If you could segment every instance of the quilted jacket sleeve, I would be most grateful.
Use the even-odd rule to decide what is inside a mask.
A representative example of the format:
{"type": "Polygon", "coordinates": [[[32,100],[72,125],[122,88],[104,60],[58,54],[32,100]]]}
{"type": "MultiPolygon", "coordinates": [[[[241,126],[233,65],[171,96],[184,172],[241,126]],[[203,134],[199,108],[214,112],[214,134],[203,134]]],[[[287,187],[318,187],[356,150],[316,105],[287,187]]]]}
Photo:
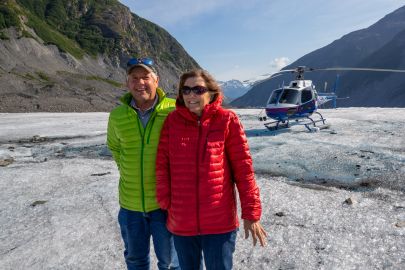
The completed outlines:
{"type": "Polygon", "coordinates": [[[156,161],[156,190],[157,200],[161,208],[167,210],[170,206],[170,175],[169,152],[169,121],[168,117],[165,122],[161,131],[160,141],[159,142],[156,161]]]}
{"type": "Polygon", "coordinates": [[[120,144],[119,140],[116,135],[114,121],[111,115],[112,114],[110,114],[107,131],[107,145],[110,150],[112,153],[114,159],[119,169],[120,165],[120,144]]]}
{"type": "Polygon", "coordinates": [[[246,136],[243,128],[239,120],[235,114],[231,114],[230,119],[229,130],[225,144],[227,157],[230,163],[232,176],[236,184],[238,190],[241,203],[242,215],[242,219],[256,221],[260,220],[261,212],[261,204],[260,200],[259,189],[256,183],[254,175],[253,164],[246,136]]]}

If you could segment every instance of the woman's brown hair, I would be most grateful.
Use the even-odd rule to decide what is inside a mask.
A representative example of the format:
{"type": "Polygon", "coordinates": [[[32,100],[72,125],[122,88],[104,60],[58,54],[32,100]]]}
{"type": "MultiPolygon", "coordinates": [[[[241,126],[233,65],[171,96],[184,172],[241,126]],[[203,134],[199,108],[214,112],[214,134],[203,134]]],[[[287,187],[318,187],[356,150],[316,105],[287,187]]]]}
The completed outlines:
{"type": "Polygon", "coordinates": [[[180,80],[178,88],[178,95],[177,99],[178,101],[181,105],[185,105],[184,102],[183,96],[182,89],[184,86],[185,82],[188,78],[199,77],[203,78],[211,96],[212,96],[211,103],[218,99],[218,97],[222,95],[222,92],[220,87],[217,82],[206,70],[199,69],[195,69],[184,73],[180,76],[180,80]]]}

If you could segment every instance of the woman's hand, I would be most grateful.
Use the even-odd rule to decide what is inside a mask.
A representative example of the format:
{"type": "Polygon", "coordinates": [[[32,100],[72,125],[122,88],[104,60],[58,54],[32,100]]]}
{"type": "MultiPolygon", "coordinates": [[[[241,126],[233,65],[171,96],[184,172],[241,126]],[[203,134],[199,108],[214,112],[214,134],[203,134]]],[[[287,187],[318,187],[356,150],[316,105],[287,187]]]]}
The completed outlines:
{"type": "Polygon", "coordinates": [[[243,220],[244,224],[245,235],[245,239],[247,239],[249,236],[249,232],[251,233],[253,240],[253,245],[255,246],[257,242],[257,239],[259,239],[260,244],[263,248],[265,246],[267,241],[266,240],[267,234],[262,226],[259,221],[257,221],[243,220]]]}

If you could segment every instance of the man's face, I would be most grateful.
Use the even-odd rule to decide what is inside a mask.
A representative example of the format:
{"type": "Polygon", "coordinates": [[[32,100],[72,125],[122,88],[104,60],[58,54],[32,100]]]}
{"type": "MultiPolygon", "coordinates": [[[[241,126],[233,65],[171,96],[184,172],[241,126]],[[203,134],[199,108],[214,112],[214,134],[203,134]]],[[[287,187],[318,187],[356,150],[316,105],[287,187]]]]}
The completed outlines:
{"type": "Polygon", "coordinates": [[[155,74],[148,71],[141,67],[136,67],[132,69],[130,74],[128,74],[127,82],[127,86],[135,101],[137,106],[141,106],[147,104],[154,101],[156,94],[156,90],[158,86],[158,78],[155,74]]]}

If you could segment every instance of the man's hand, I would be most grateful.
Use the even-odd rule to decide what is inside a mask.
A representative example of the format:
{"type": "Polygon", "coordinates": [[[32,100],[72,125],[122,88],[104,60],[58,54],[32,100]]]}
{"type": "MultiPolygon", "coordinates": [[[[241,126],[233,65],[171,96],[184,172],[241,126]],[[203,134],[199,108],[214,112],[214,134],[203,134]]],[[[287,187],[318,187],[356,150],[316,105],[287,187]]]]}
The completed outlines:
{"type": "Polygon", "coordinates": [[[266,240],[267,234],[262,226],[259,221],[257,221],[243,220],[244,224],[245,235],[245,239],[247,239],[249,236],[249,232],[251,233],[253,240],[253,245],[255,246],[257,242],[257,238],[258,240],[259,238],[260,244],[263,248],[265,246],[267,241],[266,240]]]}

